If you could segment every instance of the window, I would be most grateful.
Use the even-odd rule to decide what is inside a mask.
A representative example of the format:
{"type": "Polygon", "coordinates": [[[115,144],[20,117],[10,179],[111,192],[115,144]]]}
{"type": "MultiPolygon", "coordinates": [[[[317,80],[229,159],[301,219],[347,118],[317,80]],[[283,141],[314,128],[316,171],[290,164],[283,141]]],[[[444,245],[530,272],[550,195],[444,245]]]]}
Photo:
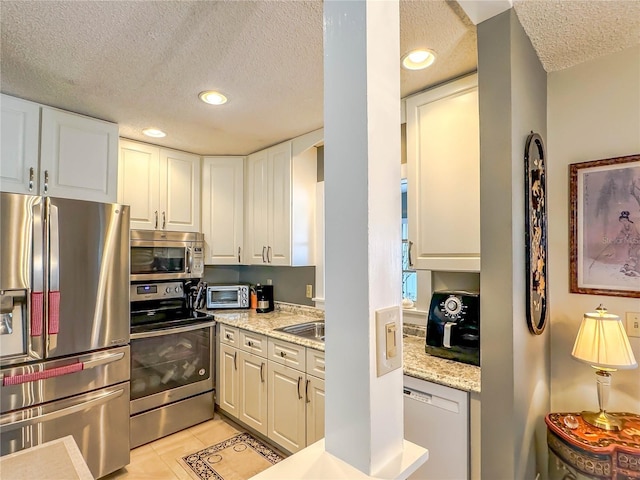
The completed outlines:
{"type": "Polygon", "coordinates": [[[402,199],[402,284],[402,299],[409,299],[416,303],[417,300],[417,272],[409,267],[409,247],[408,232],[407,209],[407,182],[404,178],[401,183],[402,199]]]}

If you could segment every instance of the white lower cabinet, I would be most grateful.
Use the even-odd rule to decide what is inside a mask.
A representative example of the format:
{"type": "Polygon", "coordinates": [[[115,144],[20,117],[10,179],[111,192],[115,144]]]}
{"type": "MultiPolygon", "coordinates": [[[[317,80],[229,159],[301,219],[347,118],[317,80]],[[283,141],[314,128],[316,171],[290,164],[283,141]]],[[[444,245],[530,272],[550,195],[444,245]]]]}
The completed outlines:
{"type": "Polygon", "coordinates": [[[324,380],[308,374],[305,386],[306,416],[306,442],[307,446],[312,444],[324,437],[324,429],[325,421],[324,417],[325,405],[325,389],[324,380]]]}
{"type": "Polygon", "coordinates": [[[324,437],[324,352],[268,337],[241,329],[219,324],[217,333],[218,343],[217,385],[216,402],[222,411],[259,433],[263,434],[284,450],[294,453],[324,437]]]}
{"type": "Polygon", "coordinates": [[[237,367],[238,363],[238,350],[235,348],[221,342],[218,344],[218,359],[217,366],[218,376],[216,384],[217,388],[217,401],[220,409],[232,416],[237,418],[239,410],[239,372],[237,367]]]}
{"type": "Polygon", "coordinates": [[[270,361],[268,366],[269,376],[269,393],[268,438],[292,453],[299,451],[306,446],[306,406],[304,394],[305,380],[305,373],[270,361]]]}
{"type": "Polygon", "coordinates": [[[247,425],[253,428],[260,433],[267,435],[268,426],[267,419],[268,412],[267,407],[268,402],[267,377],[267,363],[266,359],[246,352],[239,352],[239,372],[240,404],[238,419],[247,425]]]}

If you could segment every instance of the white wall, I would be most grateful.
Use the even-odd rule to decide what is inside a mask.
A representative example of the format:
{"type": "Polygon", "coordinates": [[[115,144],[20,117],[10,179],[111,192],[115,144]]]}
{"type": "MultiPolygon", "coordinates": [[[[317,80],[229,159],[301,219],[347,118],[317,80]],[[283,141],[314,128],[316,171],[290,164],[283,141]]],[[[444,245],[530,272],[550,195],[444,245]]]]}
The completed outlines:
{"type": "MultiPolygon", "coordinates": [[[[596,382],[593,369],[571,358],[571,350],[584,312],[592,311],[602,302],[611,313],[624,317],[626,311],[640,311],[640,299],[574,294],[569,293],[569,219],[568,164],[640,153],[640,45],[630,49],[548,75],[548,208],[551,320],[551,411],[566,411],[597,410],[596,382]]],[[[613,374],[609,410],[640,412],[640,369],[617,372],[613,374]]],[[[640,361],[640,338],[630,338],[636,359],[640,361]]]]}
{"type": "Polygon", "coordinates": [[[547,463],[546,432],[544,417],[549,411],[549,377],[550,337],[548,329],[538,336],[529,333],[526,318],[526,295],[524,183],[524,149],[527,136],[532,129],[546,139],[548,129],[546,114],[546,74],[513,9],[478,24],[478,61],[480,116],[481,190],[481,348],[482,390],[481,397],[482,479],[535,479],[538,473],[546,479],[547,463]]]}

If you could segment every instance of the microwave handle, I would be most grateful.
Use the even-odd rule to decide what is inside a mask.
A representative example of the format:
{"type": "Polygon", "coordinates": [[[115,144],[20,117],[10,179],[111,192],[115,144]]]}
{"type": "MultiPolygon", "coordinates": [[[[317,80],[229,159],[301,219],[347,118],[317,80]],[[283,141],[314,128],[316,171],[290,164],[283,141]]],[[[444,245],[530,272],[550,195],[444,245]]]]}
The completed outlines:
{"type": "Polygon", "coordinates": [[[187,262],[187,269],[186,273],[191,273],[192,267],[192,260],[191,247],[187,247],[186,250],[187,262]]]}

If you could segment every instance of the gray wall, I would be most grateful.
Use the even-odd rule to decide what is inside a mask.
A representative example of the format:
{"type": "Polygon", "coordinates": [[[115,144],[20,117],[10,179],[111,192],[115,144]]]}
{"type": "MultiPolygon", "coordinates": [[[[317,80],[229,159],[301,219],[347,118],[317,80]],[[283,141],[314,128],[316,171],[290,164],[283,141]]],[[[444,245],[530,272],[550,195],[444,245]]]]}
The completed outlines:
{"type": "Polygon", "coordinates": [[[209,283],[235,283],[266,284],[270,278],[274,286],[274,297],[276,301],[314,306],[312,300],[306,297],[306,285],[311,285],[315,296],[315,267],[257,266],[205,266],[204,280],[209,283]]]}
{"type": "Polygon", "coordinates": [[[480,111],[481,199],[481,248],[482,268],[481,337],[482,393],[481,398],[482,478],[507,479],[535,479],[538,472],[544,480],[547,475],[547,456],[544,417],[549,411],[549,327],[539,336],[531,335],[526,324],[526,297],[524,229],[524,149],[526,138],[532,129],[546,139],[546,73],[512,9],[478,25],[478,64],[480,111]]]}

